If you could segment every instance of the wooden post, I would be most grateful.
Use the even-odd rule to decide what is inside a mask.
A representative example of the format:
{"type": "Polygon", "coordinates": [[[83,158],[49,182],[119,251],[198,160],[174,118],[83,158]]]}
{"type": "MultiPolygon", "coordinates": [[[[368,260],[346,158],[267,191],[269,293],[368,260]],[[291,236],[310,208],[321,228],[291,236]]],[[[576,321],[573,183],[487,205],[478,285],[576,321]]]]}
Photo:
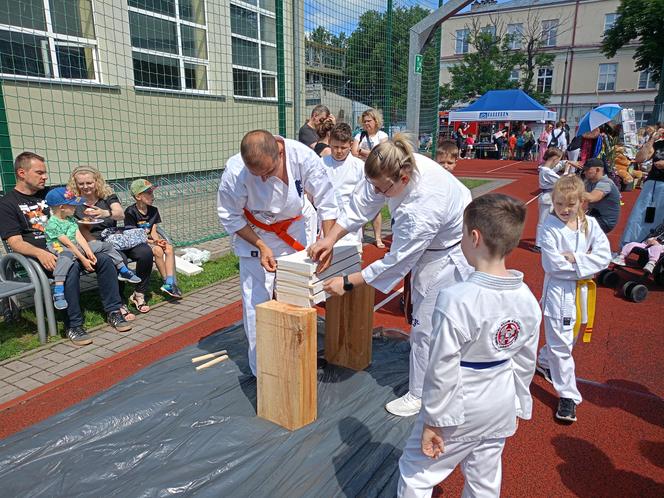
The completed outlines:
{"type": "Polygon", "coordinates": [[[327,299],[325,318],[326,323],[325,340],[325,357],[328,363],[356,370],[362,370],[368,367],[371,362],[372,337],[375,293],[372,287],[365,285],[356,288],[340,297],[334,296],[327,299]]]}
{"type": "Polygon", "coordinates": [[[256,306],[257,399],[257,411],[258,416],[291,430],[300,428],[316,420],[317,416],[317,334],[315,309],[295,306],[273,300],[256,306]]]}

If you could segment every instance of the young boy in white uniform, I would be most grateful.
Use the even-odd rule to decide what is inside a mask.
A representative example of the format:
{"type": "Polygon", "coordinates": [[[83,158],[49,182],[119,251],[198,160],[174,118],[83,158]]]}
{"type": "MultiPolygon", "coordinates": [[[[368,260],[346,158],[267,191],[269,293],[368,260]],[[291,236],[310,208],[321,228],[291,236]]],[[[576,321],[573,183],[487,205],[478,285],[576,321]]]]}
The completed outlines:
{"type": "Polygon", "coordinates": [[[275,257],[293,253],[304,249],[307,242],[303,209],[305,202],[305,190],[313,196],[325,234],[334,224],[338,213],[332,185],[316,153],[311,149],[295,141],[274,136],[265,130],[256,130],[246,134],[241,143],[241,152],[230,158],[223,173],[218,192],[218,216],[226,231],[233,236],[234,253],[239,257],[240,280],[242,291],[244,328],[249,344],[249,362],[252,373],[256,376],[255,329],[255,306],[273,298],[276,266],[275,257]]]}
{"type": "Polygon", "coordinates": [[[460,464],[465,478],[463,497],[500,497],[501,475],[501,457],[506,438],[514,434],[517,427],[517,418],[531,419],[532,401],[529,388],[534,372],[541,314],[537,301],[523,280],[523,273],[505,268],[505,258],[518,244],[525,220],[526,208],[522,202],[502,194],[488,194],[474,200],[465,210],[462,249],[467,260],[476,270],[467,281],[442,290],[438,295],[433,316],[433,329],[429,363],[425,377],[421,411],[399,462],[401,475],[397,494],[403,498],[431,496],[433,487],[443,480],[460,464]]]}
{"type": "MultiPolygon", "coordinates": [[[[352,139],[352,131],[349,125],[345,123],[339,123],[330,131],[330,142],[331,154],[323,158],[323,162],[333,185],[337,204],[340,210],[349,203],[354,190],[362,182],[364,175],[364,162],[351,154],[352,139]]],[[[356,244],[362,249],[363,232],[361,226],[358,230],[343,237],[342,241],[356,244]]]]}

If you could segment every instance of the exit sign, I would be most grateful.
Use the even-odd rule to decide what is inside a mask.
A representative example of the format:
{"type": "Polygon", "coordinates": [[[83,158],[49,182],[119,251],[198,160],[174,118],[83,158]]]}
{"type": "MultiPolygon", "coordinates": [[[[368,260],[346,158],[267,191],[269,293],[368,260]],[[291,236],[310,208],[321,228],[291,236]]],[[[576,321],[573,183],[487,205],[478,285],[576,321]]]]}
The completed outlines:
{"type": "Polygon", "coordinates": [[[415,59],[415,73],[420,74],[422,74],[423,56],[420,54],[416,54],[415,59]]]}

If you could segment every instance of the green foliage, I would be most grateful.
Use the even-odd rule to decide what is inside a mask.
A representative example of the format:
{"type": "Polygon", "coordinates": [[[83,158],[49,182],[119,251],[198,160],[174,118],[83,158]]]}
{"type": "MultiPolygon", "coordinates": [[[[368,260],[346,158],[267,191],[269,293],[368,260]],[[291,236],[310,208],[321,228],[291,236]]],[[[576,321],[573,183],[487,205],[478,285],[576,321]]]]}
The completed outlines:
{"type": "Polygon", "coordinates": [[[323,45],[339,48],[347,48],[348,38],[344,32],[342,32],[338,35],[334,35],[325,28],[321,26],[316,27],[307,38],[312,42],[323,45]]]}
{"type": "Polygon", "coordinates": [[[640,71],[650,70],[655,81],[661,82],[661,72],[664,55],[664,0],[622,0],[617,10],[618,18],[613,27],[606,33],[602,43],[602,52],[608,57],[612,57],[625,45],[635,40],[638,42],[635,53],[636,69],[640,71]]]}

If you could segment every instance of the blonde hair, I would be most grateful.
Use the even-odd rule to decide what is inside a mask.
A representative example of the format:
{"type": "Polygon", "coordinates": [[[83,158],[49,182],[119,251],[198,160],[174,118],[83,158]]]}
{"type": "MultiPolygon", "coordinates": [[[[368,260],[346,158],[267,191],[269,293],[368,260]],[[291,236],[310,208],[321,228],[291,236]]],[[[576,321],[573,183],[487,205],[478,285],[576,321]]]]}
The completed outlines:
{"type": "Polygon", "coordinates": [[[402,174],[412,177],[417,170],[413,147],[405,134],[401,133],[396,133],[392,139],[377,145],[372,149],[365,162],[364,170],[367,177],[371,179],[377,179],[384,176],[394,181],[398,181],[402,174]]]}
{"type": "MultiPolygon", "coordinates": [[[[586,191],[583,181],[576,175],[565,175],[556,181],[551,194],[553,202],[558,197],[563,197],[566,199],[574,199],[579,201],[579,203],[583,203],[584,195],[586,191]]],[[[580,208],[577,213],[577,217],[579,221],[579,229],[583,229],[584,233],[588,234],[588,222],[583,209],[580,208]]]]}
{"type": "Polygon", "coordinates": [[[66,188],[80,197],[81,193],[77,186],[75,176],[81,174],[91,174],[95,182],[96,189],[95,194],[100,199],[104,199],[113,194],[113,190],[108,186],[99,170],[92,166],[84,165],[75,168],[72,172],[66,188]]]}
{"type": "Polygon", "coordinates": [[[384,122],[381,110],[371,108],[364,111],[360,117],[359,121],[359,125],[362,126],[364,118],[368,116],[374,119],[377,125],[377,129],[382,129],[384,122]]]}

